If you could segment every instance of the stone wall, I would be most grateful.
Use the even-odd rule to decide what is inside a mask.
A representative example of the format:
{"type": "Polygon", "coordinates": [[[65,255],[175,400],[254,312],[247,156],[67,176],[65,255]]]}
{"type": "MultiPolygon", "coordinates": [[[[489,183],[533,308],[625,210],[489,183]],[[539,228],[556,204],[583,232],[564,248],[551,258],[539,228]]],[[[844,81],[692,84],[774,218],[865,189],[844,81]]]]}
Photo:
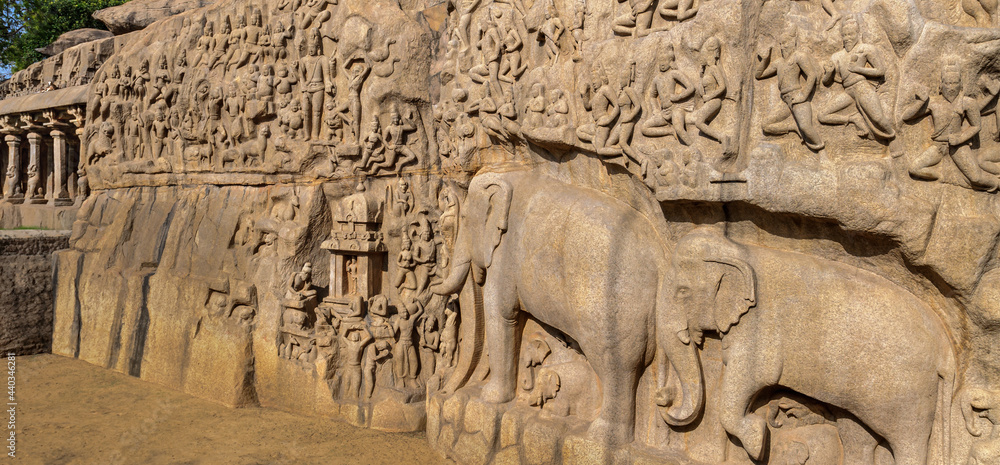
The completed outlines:
{"type": "Polygon", "coordinates": [[[51,348],[53,321],[53,276],[54,252],[68,247],[69,231],[46,231],[20,230],[16,231],[0,231],[0,275],[3,279],[3,284],[0,288],[0,352],[12,351],[19,355],[49,352],[51,348]]]}
{"type": "Polygon", "coordinates": [[[787,463],[915,465],[995,460],[1000,429],[1000,298],[1000,219],[996,209],[1000,178],[1000,31],[974,2],[661,0],[271,1],[222,0],[136,31],[95,73],[80,131],[80,207],[68,250],[59,253],[54,351],[231,405],[258,405],[343,418],[355,424],[395,431],[425,429],[434,448],[463,464],[556,462],[736,464],[787,463]]]}

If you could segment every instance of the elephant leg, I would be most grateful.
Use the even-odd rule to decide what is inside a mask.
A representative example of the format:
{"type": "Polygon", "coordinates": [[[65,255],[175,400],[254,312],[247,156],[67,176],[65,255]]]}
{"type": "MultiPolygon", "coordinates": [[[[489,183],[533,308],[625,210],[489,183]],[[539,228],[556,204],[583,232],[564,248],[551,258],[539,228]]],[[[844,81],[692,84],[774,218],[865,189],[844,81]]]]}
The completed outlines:
{"type": "Polygon", "coordinates": [[[515,292],[498,289],[496,282],[488,281],[484,289],[484,306],[485,334],[489,357],[490,377],[482,392],[483,401],[494,403],[503,403],[512,400],[516,393],[516,376],[519,344],[518,323],[516,316],[517,301],[515,292]]]}
{"type": "Polygon", "coordinates": [[[753,460],[760,460],[767,437],[768,431],[765,419],[759,415],[748,412],[749,406],[754,396],[763,386],[756,382],[751,373],[752,367],[739,364],[735,361],[731,360],[725,370],[721,382],[721,404],[720,421],[725,430],[737,438],[753,460]]]}
{"type": "Polygon", "coordinates": [[[589,435],[596,441],[614,445],[625,445],[632,441],[634,432],[636,399],[635,395],[641,368],[635,364],[625,363],[629,359],[613,350],[609,350],[604,354],[591,361],[593,367],[599,378],[602,392],[602,401],[600,414],[597,419],[593,421],[588,431],[589,435]]]}
{"type": "Polygon", "coordinates": [[[933,404],[929,406],[924,406],[917,404],[911,404],[905,407],[901,406],[895,411],[899,413],[890,431],[886,431],[883,435],[891,450],[895,465],[926,465],[928,448],[930,443],[934,415],[933,404]],[[927,408],[928,415],[917,413],[922,407],[927,408]],[[906,409],[914,410],[908,416],[906,409]]]}
{"type": "Polygon", "coordinates": [[[878,441],[868,430],[852,417],[848,416],[837,418],[837,427],[843,446],[843,464],[874,465],[875,461],[875,450],[878,445],[878,441]]]}

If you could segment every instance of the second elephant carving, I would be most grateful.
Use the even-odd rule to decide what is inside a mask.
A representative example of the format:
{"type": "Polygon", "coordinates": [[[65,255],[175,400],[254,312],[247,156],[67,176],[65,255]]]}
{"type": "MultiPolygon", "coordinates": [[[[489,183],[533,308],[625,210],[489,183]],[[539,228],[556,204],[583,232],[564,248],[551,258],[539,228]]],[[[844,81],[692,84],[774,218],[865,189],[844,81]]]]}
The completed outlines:
{"type": "MultiPolygon", "coordinates": [[[[949,422],[957,365],[951,339],[940,317],[923,301],[898,285],[873,273],[827,259],[733,242],[715,227],[701,226],[679,240],[673,256],[671,304],[657,325],[659,337],[680,342],[661,341],[676,376],[676,383],[662,379],[657,403],[666,408],[680,395],[696,397],[699,407],[702,402],[702,373],[696,348],[708,330],[722,335],[724,368],[719,392],[720,420],[725,430],[737,438],[755,461],[764,455],[768,432],[765,419],[750,412],[755,397],[763,390],[777,385],[845,410],[888,444],[897,465],[925,465],[932,436],[950,438],[949,422]]],[[[844,463],[872,464],[877,437],[866,450],[845,451],[844,463]]],[[[677,423],[667,410],[661,414],[668,423],[677,423]]],[[[948,456],[948,442],[944,439],[940,453],[948,456]]],[[[854,422],[838,421],[838,428],[854,422]]]]}

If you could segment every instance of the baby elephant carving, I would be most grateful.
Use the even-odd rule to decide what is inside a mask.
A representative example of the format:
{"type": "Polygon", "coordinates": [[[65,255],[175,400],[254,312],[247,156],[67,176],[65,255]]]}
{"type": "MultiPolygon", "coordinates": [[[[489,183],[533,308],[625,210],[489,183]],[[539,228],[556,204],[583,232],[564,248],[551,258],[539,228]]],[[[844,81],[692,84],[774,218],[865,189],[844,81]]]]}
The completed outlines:
{"type": "Polygon", "coordinates": [[[981,439],[973,443],[969,453],[967,465],[984,465],[1000,463],[1000,430],[997,426],[1000,422],[1000,391],[994,391],[976,388],[970,388],[965,391],[962,407],[967,428],[970,434],[981,439]]]}

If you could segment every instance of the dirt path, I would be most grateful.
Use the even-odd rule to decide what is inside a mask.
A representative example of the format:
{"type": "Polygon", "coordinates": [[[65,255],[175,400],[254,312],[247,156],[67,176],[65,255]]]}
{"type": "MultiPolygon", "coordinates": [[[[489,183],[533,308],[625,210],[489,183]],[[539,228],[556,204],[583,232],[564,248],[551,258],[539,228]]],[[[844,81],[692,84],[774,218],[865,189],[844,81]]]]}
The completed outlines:
{"type": "Polygon", "coordinates": [[[69,358],[52,355],[17,357],[17,461],[3,455],[0,463],[43,464],[231,464],[235,465],[278,464],[373,464],[412,465],[448,463],[429,448],[423,434],[391,434],[357,428],[331,419],[303,417],[268,409],[232,409],[69,358]]]}

